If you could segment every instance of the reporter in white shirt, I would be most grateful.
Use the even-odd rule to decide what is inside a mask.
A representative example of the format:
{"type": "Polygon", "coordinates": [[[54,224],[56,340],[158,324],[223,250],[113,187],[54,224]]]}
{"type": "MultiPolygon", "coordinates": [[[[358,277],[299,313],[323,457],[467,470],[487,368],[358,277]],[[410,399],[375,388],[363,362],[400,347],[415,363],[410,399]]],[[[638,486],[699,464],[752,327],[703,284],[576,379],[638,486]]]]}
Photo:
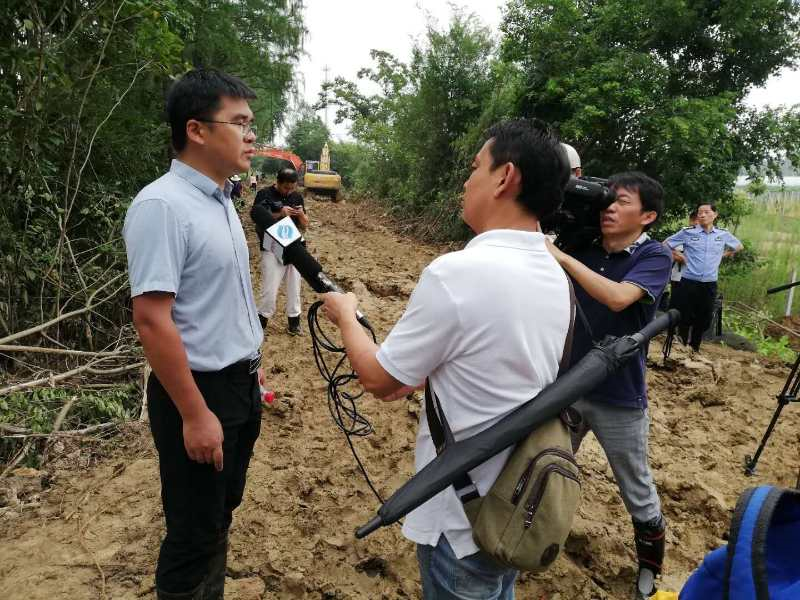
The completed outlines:
{"type": "MultiPolygon", "coordinates": [[[[563,150],[544,122],[517,120],[500,123],[487,130],[486,141],[472,162],[472,173],[464,185],[463,219],[477,235],[462,250],[438,257],[423,272],[405,312],[379,348],[356,321],[357,298],[352,294],[325,294],[325,313],[340,329],[350,362],[366,390],[388,401],[403,397],[429,377],[456,439],[463,439],[484,430],[555,381],[571,315],[567,277],[547,249],[538,221],[559,206],[571,170],[563,150]]],[[[403,534],[417,545],[424,599],[513,599],[516,571],[498,567],[473,543],[471,526],[452,487],[440,493],[408,515],[403,528],[403,534]]],[[[482,496],[494,482],[508,457],[508,450],[494,457],[469,473],[482,496]]],[[[425,414],[421,416],[415,451],[415,465],[417,472],[436,456],[425,414]]]]}

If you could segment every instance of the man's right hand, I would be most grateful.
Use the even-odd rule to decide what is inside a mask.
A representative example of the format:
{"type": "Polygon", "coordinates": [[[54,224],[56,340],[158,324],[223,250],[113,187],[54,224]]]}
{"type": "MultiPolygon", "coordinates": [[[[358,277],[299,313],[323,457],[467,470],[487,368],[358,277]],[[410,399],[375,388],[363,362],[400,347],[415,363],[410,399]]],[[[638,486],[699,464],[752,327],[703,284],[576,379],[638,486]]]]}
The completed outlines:
{"type": "Polygon", "coordinates": [[[673,260],[681,264],[686,264],[686,260],[685,256],[681,252],[673,250],[672,252],[673,260]]]}
{"type": "Polygon", "coordinates": [[[218,472],[223,470],[223,456],[222,445],[224,437],[220,422],[214,413],[207,409],[189,420],[184,419],[183,428],[184,445],[190,459],[200,463],[213,464],[218,472]]]}

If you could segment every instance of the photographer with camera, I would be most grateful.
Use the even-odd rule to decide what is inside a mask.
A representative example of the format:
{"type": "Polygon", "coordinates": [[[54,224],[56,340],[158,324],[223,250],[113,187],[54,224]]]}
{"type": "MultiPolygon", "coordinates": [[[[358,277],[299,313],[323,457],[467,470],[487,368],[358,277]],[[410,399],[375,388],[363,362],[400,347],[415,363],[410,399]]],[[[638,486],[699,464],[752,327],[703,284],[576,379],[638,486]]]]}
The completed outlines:
{"type": "MultiPolygon", "coordinates": [[[[573,257],[550,243],[549,249],[576,284],[576,295],[591,332],[579,319],[576,325],[571,364],[577,363],[591,348],[594,340],[601,340],[605,335],[622,336],[639,330],[654,318],[657,302],[670,277],[671,255],[659,242],[650,239],[646,232],[664,211],[663,190],[660,184],[643,173],[629,172],[612,176],[607,183],[616,197],[600,215],[600,237],[595,243],[575,251],[573,257]]],[[[646,355],[642,353],[638,360],[631,360],[589,395],[573,404],[583,418],[578,430],[573,432],[573,451],[577,451],[584,436],[589,430],[593,431],[608,459],[625,505],[633,520],[639,571],[635,598],[647,598],[655,592],[654,579],[660,573],[664,550],[665,521],[648,462],[648,436],[649,422],[645,376],[646,355]]]]}
{"type": "MultiPolygon", "coordinates": [[[[540,121],[514,120],[496,124],[486,132],[486,141],[472,162],[472,173],[464,184],[463,220],[477,234],[463,250],[441,256],[424,269],[404,314],[379,348],[356,321],[357,298],[352,294],[326,293],[324,311],[340,329],[349,360],[365,389],[386,400],[400,399],[429,379],[456,440],[466,438],[486,429],[556,380],[571,318],[569,283],[564,273],[547,250],[539,221],[559,206],[570,171],[563,151],[547,126],[540,121]]],[[[424,599],[513,599],[517,570],[500,566],[474,543],[470,522],[452,485],[409,514],[405,521],[402,534],[416,544],[424,599]]],[[[492,486],[510,454],[507,449],[469,472],[481,497],[492,486]]],[[[417,473],[437,456],[426,411],[420,419],[415,451],[415,465],[417,473]]]]}

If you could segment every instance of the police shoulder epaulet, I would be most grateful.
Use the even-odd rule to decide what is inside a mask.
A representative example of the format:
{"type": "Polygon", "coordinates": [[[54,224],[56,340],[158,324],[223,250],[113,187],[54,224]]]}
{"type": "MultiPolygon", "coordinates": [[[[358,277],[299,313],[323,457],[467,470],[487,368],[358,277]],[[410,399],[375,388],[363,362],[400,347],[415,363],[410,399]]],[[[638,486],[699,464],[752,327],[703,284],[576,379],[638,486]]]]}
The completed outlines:
{"type": "Polygon", "coordinates": [[[688,230],[693,229],[696,227],[691,225],[690,226],[684,227],[683,230],[688,230]]]}

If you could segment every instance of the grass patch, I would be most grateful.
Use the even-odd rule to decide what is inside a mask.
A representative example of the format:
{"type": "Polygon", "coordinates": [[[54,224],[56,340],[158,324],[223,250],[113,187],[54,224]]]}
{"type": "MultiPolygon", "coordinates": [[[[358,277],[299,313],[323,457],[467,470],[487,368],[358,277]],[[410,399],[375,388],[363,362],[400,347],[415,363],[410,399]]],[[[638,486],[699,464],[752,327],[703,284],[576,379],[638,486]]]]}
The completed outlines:
{"type": "MultiPolygon", "coordinates": [[[[763,310],[773,318],[783,316],[788,292],[767,296],[766,289],[790,282],[793,268],[797,269],[800,278],[800,192],[794,191],[769,192],[756,199],[753,213],[743,218],[734,234],[746,244],[752,256],[744,255],[745,260],[723,260],[720,276],[720,288],[726,299],[738,301],[763,310]]],[[[800,295],[796,301],[797,308],[794,312],[800,311],[800,295]]]]}

